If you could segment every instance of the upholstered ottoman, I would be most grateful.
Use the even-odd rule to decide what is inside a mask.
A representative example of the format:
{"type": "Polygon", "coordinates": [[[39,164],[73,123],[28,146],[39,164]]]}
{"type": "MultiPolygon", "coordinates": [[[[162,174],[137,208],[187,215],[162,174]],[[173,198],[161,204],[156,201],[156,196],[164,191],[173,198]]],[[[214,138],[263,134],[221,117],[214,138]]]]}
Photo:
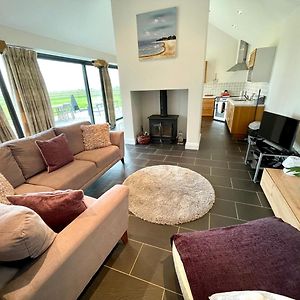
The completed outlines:
{"type": "Polygon", "coordinates": [[[215,293],[232,291],[251,290],[262,290],[290,297],[296,299],[300,299],[300,232],[280,219],[272,217],[249,222],[241,225],[197,232],[177,234],[172,237],[172,249],[175,267],[183,295],[185,299],[203,300],[215,293]]]}

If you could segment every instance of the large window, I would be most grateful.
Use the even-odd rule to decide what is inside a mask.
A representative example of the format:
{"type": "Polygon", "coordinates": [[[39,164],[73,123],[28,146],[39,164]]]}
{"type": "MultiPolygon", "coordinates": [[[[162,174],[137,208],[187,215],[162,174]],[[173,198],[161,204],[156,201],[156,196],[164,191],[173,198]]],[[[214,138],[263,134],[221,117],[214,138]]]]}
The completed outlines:
{"type": "Polygon", "coordinates": [[[90,91],[92,105],[94,116],[95,123],[103,123],[107,121],[106,113],[104,105],[104,101],[102,92],[102,88],[100,78],[99,70],[93,66],[86,66],[87,75],[88,83],[90,91]]]}
{"type": "MultiPolygon", "coordinates": [[[[73,59],[43,55],[39,55],[38,61],[48,90],[53,111],[56,125],[63,125],[85,120],[90,120],[91,122],[100,123],[107,122],[108,119],[106,105],[106,101],[103,96],[100,74],[99,70],[91,65],[90,62],[73,59]]],[[[123,118],[117,65],[109,69],[113,91],[114,102],[116,114],[116,119],[123,118]]]]}
{"type": "Polygon", "coordinates": [[[12,92],[10,86],[7,73],[2,56],[0,56],[0,73],[1,71],[0,78],[0,105],[13,131],[15,132],[16,136],[22,137],[24,136],[21,125],[19,121],[20,117],[19,111],[17,105],[12,96],[12,92]],[[10,108],[9,110],[8,103],[10,104],[10,108]]]}
{"type": "Polygon", "coordinates": [[[110,67],[108,69],[111,81],[113,91],[114,105],[115,109],[116,119],[119,119],[123,117],[122,108],[122,103],[120,91],[119,74],[119,72],[117,68],[110,67]]]}
{"type": "MultiPolygon", "coordinates": [[[[89,61],[79,60],[43,54],[38,54],[38,62],[48,90],[52,109],[56,126],[66,125],[77,122],[88,120],[95,123],[103,123],[108,121],[108,115],[106,100],[103,94],[101,75],[98,68],[93,67],[89,61]]],[[[12,93],[3,59],[0,55],[0,69],[2,76],[0,79],[0,105],[12,128],[17,134],[20,137],[24,136],[20,122],[21,120],[17,105],[12,94],[12,93]]],[[[120,93],[119,76],[117,66],[109,65],[109,71],[113,92],[114,103],[117,122],[117,129],[122,122],[122,103],[120,93]]]]}
{"type": "Polygon", "coordinates": [[[67,62],[56,61],[43,59],[39,59],[38,62],[46,84],[49,95],[52,108],[54,115],[56,125],[63,125],[86,120],[92,121],[91,115],[89,108],[82,70],[82,66],[79,64],[67,62]]]}

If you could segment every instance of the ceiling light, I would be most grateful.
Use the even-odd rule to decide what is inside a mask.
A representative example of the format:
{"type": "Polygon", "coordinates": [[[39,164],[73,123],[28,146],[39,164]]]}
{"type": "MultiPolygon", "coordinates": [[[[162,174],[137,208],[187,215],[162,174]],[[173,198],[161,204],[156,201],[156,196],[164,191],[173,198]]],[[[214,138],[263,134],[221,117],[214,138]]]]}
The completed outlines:
{"type": "Polygon", "coordinates": [[[237,24],[232,24],[232,26],[231,24],[232,28],[237,29],[238,28],[237,24]]]}
{"type": "Polygon", "coordinates": [[[241,15],[243,12],[242,10],[238,9],[237,12],[237,14],[241,15]]]}

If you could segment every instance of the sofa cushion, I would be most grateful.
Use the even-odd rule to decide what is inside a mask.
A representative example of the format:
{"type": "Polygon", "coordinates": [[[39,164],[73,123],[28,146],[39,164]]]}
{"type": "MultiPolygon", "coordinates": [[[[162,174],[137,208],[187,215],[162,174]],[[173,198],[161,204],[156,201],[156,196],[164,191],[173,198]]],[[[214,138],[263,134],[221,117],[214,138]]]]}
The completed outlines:
{"type": "Polygon", "coordinates": [[[23,195],[16,195],[8,196],[8,200],[15,205],[22,205],[30,208],[35,211],[54,232],[59,232],[63,229],[69,224],[87,208],[87,207],[83,201],[84,195],[82,190],[65,190],[63,191],[42,192],[38,193],[31,193],[23,195]]]}
{"type": "Polygon", "coordinates": [[[91,150],[106,147],[111,145],[109,130],[109,125],[110,124],[106,123],[104,124],[82,125],[81,125],[83,140],[85,150],[91,150]]]}
{"type": "Polygon", "coordinates": [[[6,146],[2,146],[1,148],[0,146],[0,171],[11,184],[14,188],[20,185],[25,182],[25,179],[20,168],[17,163],[12,154],[10,149],[6,146]]]}
{"type": "Polygon", "coordinates": [[[73,155],[69,147],[68,142],[64,134],[63,133],[49,140],[43,141],[38,140],[35,142],[38,147],[45,162],[47,166],[49,173],[56,170],[74,160],[73,155]]]}
{"type": "Polygon", "coordinates": [[[21,194],[37,192],[42,192],[53,191],[54,189],[50,187],[38,185],[28,184],[29,183],[25,183],[15,188],[15,194],[21,194]]]}
{"type": "Polygon", "coordinates": [[[0,173],[0,203],[5,204],[10,204],[10,203],[7,198],[8,195],[13,195],[14,193],[14,189],[13,187],[4,176],[0,173]]]}
{"type": "Polygon", "coordinates": [[[53,129],[48,130],[43,132],[29,137],[13,141],[7,144],[11,150],[13,155],[22,171],[23,175],[27,179],[40,172],[46,169],[46,166],[38,148],[35,143],[36,140],[48,140],[56,136],[53,129]]]}
{"type": "Polygon", "coordinates": [[[90,122],[86,121],[62,127],[58,127],[54,128],[56,135],[63,133],[65,134],[69,144],[69,146],[74,155],[80,152],[84,151],[84,147],[82,135],[82,131],[80,127],[82,125],[90,125],[90,122]]]}
{"type": "Polygon", "coordinates": [[[76,155],[75,154],[75,159],[89,161],[96,163],[98,169],[104,169],[110,165],[117,160],[121,159],[120,149],[116,146],[112,145],[113,146],[110,146],[98,149],[86,151],[84,151],[76,155]]]}
{"type": "Polygon", "coordinates": [[[0,261],[11,261],[20,260],[28,257],[35,258],[44,252],[51,244],[57,235],[48,227],[38,214],[37,214],[32,210],[23,206],[0,204],[0,229],[1,233],[0,246],[0,261]]]}
{"type": "Polygon", "coordinates": [[[15,278],[14,277],[18,272],[20,268],[16,267],[12,267],[3,265],[0,265],[0,291],[11,279],[15,278]]]}
{"type": "Polygon", "coordinates": [[[28,179],[27,183],[45,186],[48,186],[54,189],[80,189],[91,179],[98,173],[98,171],[95,163],[87,161],[75,160],[68,164],[53,172],[49,173],[45,171],[34,176],[28,179]]]}

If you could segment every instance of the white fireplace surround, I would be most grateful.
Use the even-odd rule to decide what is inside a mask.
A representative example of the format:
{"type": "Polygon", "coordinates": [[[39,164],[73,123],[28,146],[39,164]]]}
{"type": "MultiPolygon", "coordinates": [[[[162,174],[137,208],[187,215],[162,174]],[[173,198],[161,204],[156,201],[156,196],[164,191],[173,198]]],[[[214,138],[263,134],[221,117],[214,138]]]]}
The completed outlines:
{"type": "MultiPolygon", "coordinates": [[[[135,113],[136,115],[132,117],[136,120],[137,129],[141,129],[143,126],[143,130],[149,132],[149,122],[148,117],[151,115],[160,115],[160,90],[150,90],[146,91],[135,91],[131,92],[133,102],[135,102],[131,104],[136,107],[135,113]]],[[[179,115],[178,122],[178,131],[183,133],[184,138],[186,138],[187,116],[187,104],[188,90],[167,90],[167,99],[168,115],[179,115]]]]}
{"type": "MultiPolygon", "coordinates": [[[[141,127],[145,131],[149,132],[149,123],[148,116],[155,114],[160,115],[160,90],[144,90],[142,91],[130,91],[131,104],[132,127],[135,136],[141,131],[141,127]]],[[[178,122],[178,129],[177,133],[182,131],[184,139],[188,138],[187,137],[188,107],[188,89],[171,89],[167,91],[167,95],[168,115],[179,115],[178,122]]],[[[127,130],[130,130],[129,126],[125,125],[131,125],[126,122],[126,116],[124,116],[125,134],[125,140],[126,144],[133,144],[137,143],[135,138],[128,139],[126,134],[127,130]]],[[[197,150],[199,147],[199,143],[191,143],[187,141],[186,145],[186,149],[190,149],[197,150]]]]}
{"type": "MultiPolygon", "coordinates": [[[[141,129],[142,123],[146,130],[145,118],[143,116],[145,110],[140,100],[143,91],[173,90],[170,94],[174,93],[174,99],[169,98],[169,114],[173,113],[173,101],[175,106],[177,95],[185,95],[185,104],[181,103],[175,112],[182,110],[178,114],[183,116],[179,122],[179,130],[184,130],[182,125],[186,123],[186,149],[198,149],[200,141],[201,117],[201,112],[205,64],[205,59],[209,6],[209,0],[191,0],[187,1],[177,0],[128,0],[124,1],[112,0],[112,12],[119,69],[121,93],[123,104],[124,127],[126,143],[135,144],[136,136],[141,129]],[[136,15],[142,13],[167,8],[176,6],[178,10],[177,27],[178,40],[176,57],[165,59],[155,59],[141,62],[138,58],[136,15]],[[183,119],[186,114],[186,120],[183,119]]],[[[151,110],[155,105],[151,102],[147,106],[151,110]]],[[[151,115],[153,111],[147,111],[147,116],[151,115]]],[[[159,105],[156,112],[159,113],[159,105]]]]}

